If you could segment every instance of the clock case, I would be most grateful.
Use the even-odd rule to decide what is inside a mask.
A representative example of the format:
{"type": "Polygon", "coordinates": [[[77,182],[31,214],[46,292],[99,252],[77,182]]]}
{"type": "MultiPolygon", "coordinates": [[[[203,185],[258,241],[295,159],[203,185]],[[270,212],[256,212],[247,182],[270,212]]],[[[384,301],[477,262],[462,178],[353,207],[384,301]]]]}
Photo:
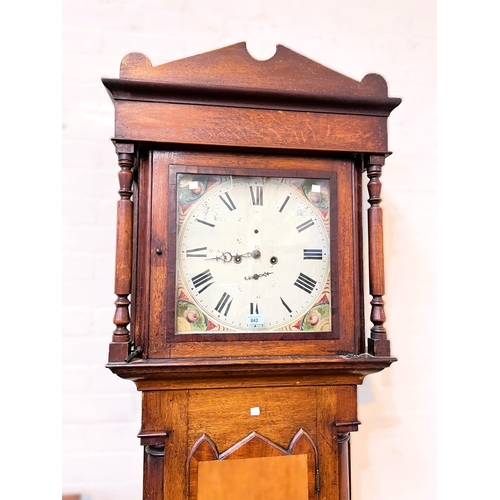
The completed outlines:
{"type": "MultiPolygon", "coordinates": [[[[273,58],[259,62],[249,55],[243,43],[154,67],[146,56],[133,52],[122,59],[119,79],[102,79],[115,106],[115,134],[113,140],[118,158],[119,196],[117,218],[114,331],[109,348],[108,368],[122,378],[133,380],[143,395],[143,423],[140,436],[145,449],[145,498],[163,498],[163,492],[170,498],[195,498],[196,485],[185,474],[176,482],[166,480],[176,467],[191,467],[204,433],[182,438],[172,438],[172,429],[178,427],[177,436],[190,434],[183,426],[189,404],[197,391],[224,391],[226,401],[231,401],[239,391],[259,397],[270,389],[284,405],[308,396],[317,409],[318,459],[337,464],[316,480],[309,499],[321,491],[329,498],[349,498],[348,433],[357,429],[356,388],[366,376],[384,369],[394,362],[385,328],[381,174],[388,152],[386,119],[401,100],[389,97],[384,78],[371,73],[358,82],[279,45],[273,58]],[[336,191],[331,204],[331,223],[337,228],[331,242],[332,298],[332,331],[311,334],[175,335],[176,213],[176,172],[210,173],[223,171],[227,175],[318,177],[331,179],[336,191]],[[366,232],[370,305],[364,303],[362,210],[364,195],[368,203],[366,232]],[[320,420],[336,443],[334,450],[319,437],[320,420]],[[314,397],[307,393],[290,396],[286,391],[297,386],[314,388],[314,397]],[[168,442],[177,453],[169,465],[163,458],[168,442]],[[365,338],[365,309],[369,309],[370,331],[365,338]],[[160,407],[170,412],[171,417],[160,417],[160,407]]],[[[283,440],[280,449],[288,449],[283,440]]]]}

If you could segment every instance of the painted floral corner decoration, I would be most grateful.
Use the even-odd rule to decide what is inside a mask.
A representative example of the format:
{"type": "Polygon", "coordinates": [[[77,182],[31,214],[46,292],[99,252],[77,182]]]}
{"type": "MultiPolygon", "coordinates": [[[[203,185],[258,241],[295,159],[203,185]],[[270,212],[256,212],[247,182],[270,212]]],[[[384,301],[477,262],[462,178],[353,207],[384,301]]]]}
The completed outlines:
{"type": "Polygon", "coordinates": [[[193,331],[198,332],[204,332],[208,330],[207,320],[205,316],[196,305],[188,301],[182,300],[178,300],[177,305],[177,332],[181,333],[193,331]]]}
{"type": "Polygon", "coordinates": [[[320,212],[325,221],[329,220],[330,198],[329,187],[326,180],[312,179],[307,179],[302,182],[301,188],[304,195],[320,212]]]}
{"type": "Polygon", "coordinates": [[[330,302],[324,302],[314,306],[303,318],[301,324],[301,331],[313,331],[318,332],[331,330],[330,313],[330,302]]]}

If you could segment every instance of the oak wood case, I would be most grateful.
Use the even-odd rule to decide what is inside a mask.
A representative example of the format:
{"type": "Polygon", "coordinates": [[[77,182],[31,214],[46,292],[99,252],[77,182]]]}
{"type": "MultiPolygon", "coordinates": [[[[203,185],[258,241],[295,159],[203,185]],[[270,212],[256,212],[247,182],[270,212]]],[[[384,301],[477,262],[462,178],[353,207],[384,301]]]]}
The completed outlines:
{"type": "Polygon", "coordinates": [[[388,367],[394,360],[385,328],[381,173],[387,155],[387,118],[401,100],[388,97],[386,82],[378,75],[369,74],[360,83],[280,46],[269,61],[254,61],[243,43],[155,67],[142,54],[128,54],[122,61],[119,79],[102,79],[115,105],[115,144],[120,169],[117,231],[114,329],[107,367],[120,377],[134,381],[142,395],[142,424],[139,436],[144,447],[144,499],[193,499],[198,497],[198,466],[201,462],[299,455],[307,457],[307,498],[346,500],[350,498],[349,433],[358,430],[356,390],[366,376],[388,367]],[[177,229],[176,212],[176,174],[180,172],[329,179],[334,199],[330,209],[331,231],[330,249],[332,330],[320,333],[212,334],[176,336],[175,331],[175,288],[177,229]],[[362,211],[365,171],[368,179],[368,275],[372,329],[365,339],[362,211]],[[259,408],[259,416],[251,415],[251,408],[259,408]]]}

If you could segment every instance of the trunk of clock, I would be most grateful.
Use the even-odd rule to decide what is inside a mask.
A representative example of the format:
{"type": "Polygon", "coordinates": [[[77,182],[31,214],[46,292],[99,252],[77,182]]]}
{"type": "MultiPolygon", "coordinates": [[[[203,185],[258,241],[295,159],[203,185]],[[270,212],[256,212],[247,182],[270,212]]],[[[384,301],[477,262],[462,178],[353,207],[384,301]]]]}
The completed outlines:
{"type": "Polygon", "coordinates": [[[213,389],[192,389],[172,391],[143,391],[143,419],[140,437],[145,448],[144,497],[151,500],[176,499],[251,500],[265,498],[293,500],[331,499],[346,500],[350,499],[349,432],[357,430],[356,407],[356,386],[319,386],[213,389]]]}

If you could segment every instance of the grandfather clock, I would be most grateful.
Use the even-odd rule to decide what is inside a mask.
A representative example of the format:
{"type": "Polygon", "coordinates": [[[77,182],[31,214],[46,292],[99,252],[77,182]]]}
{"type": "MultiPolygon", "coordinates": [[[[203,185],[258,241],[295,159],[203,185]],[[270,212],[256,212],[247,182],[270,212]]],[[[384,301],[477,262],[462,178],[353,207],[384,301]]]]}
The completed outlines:
{"type": "Polygon", "coordinates": [[[119,79],[102,79],[115,105],[115,143],[119,169],[114,329],[107,367],[120,377],[133,381],[142,395],[142,423],[138,438],[144,447],[144,499],[193,500],[303,500],[350,499],[350,432],[357,431],[357,387],[367,375],[383,370],[394,362],[385,328],[383,242],[380,176],[387,155],[387,118],[401,99],[388,97],[386,81],[379,75],[369,74],[359,83],[281,46],[269,61],[255,61],[248,53],[244,42],[221,49],[154,67],[146,57],[136,52],[123,57],[119,79]],[[365,339],[364,313],[362,200],[365,186],[369,205],[367,221],[371,322],[369,334],[365,339]]]}

